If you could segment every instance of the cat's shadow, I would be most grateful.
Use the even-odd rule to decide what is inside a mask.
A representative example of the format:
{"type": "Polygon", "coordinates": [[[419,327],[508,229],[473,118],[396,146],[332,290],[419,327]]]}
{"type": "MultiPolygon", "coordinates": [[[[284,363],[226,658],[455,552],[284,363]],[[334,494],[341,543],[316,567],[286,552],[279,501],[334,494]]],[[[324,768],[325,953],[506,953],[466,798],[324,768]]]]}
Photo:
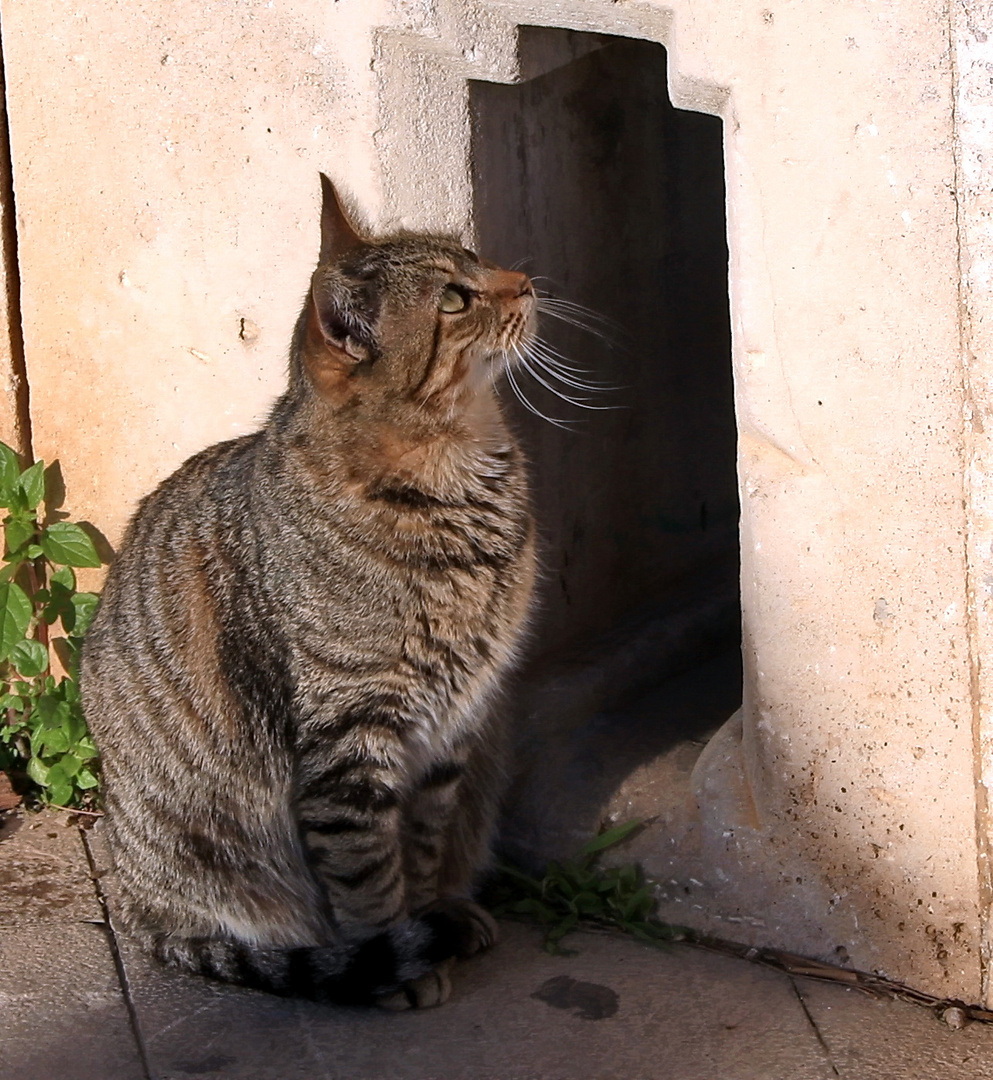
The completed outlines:
{"type": "Polygon", "coordinates": [[[503,857],[536,872],[549,858],[568,858],[599,829],[604,810],[626,779],[643,767],[668,784],[689,779],[689,767],[710,735],[740,706],[742,678],[737,594],[718,593],[689,609],[632,621],[584,650],[584,654],[548,667],[534,664],[519,688],[511,785],[504,803],[498,846],[503,857]]]}

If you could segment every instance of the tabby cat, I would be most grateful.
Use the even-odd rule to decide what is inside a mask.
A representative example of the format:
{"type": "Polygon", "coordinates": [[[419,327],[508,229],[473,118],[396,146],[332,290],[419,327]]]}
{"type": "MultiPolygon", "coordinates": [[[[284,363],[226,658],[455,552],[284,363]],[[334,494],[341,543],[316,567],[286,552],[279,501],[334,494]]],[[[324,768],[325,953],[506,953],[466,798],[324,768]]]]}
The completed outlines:
{"type": "Polygon", "coordinates": [[[288,387],[260,432],[213,446],[193,457],[143,500],[126,533],[85,646],[81,673],[85,711],[101,752],[109,839],[119,880],[122,922],[162,960],[189,971],[282,994],[401,1007],[437,1004],[448,996],[447,962],[493,944],[496,925],[469,897],[488,856],[489,837],[501,786],[502,727],[499,690],[520,646],[533,579],[533,535],[523,458],[503,419],[494,387],[515,350],[533,334],[536,298],[527,275],[496,268],[446,237],[401,234],[371,241],[355,233],[324,176],[321,257],[292,341],[288,387]]]}

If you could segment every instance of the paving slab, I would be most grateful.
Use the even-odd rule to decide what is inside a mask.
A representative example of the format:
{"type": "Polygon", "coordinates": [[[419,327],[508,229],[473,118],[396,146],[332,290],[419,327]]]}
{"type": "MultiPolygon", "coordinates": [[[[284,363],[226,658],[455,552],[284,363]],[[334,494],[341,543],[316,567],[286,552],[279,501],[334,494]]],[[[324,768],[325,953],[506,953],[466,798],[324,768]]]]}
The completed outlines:
{"type": "Polygon", "coordinates": [[[748,964],[680,947],[663,953],[616,937],[574,934],[575,956],[551,957],[542,950],[540,933],[528,927],[504,923],[502,944],[490,954],[460,966],[453,976],[453,998],[440,1009],[398,1014],[284,1001],[251,991],[227,988],[159,969],[124,943],[128,976],[155,1080],[179,1080],[192,1075],[245,1080],[563,1080],[576,1077],[605,1080],[828,1080],[835,1075],[787,977],[748,964]]]}
{"type": "MultiPolygon", "coordinates": [[[[659,951],[613,935],[575,934],[567,942],[576,955],[552,957],[542,949],[539,930],[504,922],[502,943],[491,952],[454,969],[452,998],[443,1008],[399,1014],[290,1001],[165,970],[123,936],[117,938],[151,1074],[156,1080],[183,1080],[191,1076],[246,1080],[440,1080],[639,1080],[832,1080],[835,1074],[788,976],[736,960],[679,946],[659,951]]],[[[114,878],[98,828],[87,839],[104,888],[113,901],[114,878]]]]}
{"type": "Polygon", "coordinates": [[[858,990],[797,978],[798,990],[827,1048],[833,1063],[842,1080],[993,1080],[993,1025],[973,1023],[960,1030],[952,1030],[927,1009],[898,1000],[876,999],[858,990]]]}
{"type": "Polygon", "coordinates": [[[52,921],[27,925],[19,930],[3,929],[0,944],[0,1011],[3,1017],[0,1038],[0,1075],[5,1080],[142,1080],[145,1076],[102,927],[52,921]]]}
{"type": "MultiPolygon", "coordinates": [[[[611,1080],[993,1080],[993,1027],[975,1024],[953,1032],[919,1007],[801,978],[681,944],[658,951],[618,937],[582,933],[565,940],[576,954],[551,957],[541,949],[541,933],[521,924],[503,923],[503,940],[494,951],[455,969],[452,1000],[440,1009],[398,1014],[286,1000],[165,970],[150,961],[123,936],[116,939],[148,1068],[139,1053],[79,834],[48,813],[0,837],[0,893],[0,1078],[6,1080],[185,1080],[192,1076],[228,1080],[611,1080]]],[[[86,835],[105,889],[114,894],[98,829],[86,835]]]]}
{"type": "Polygon", "coordinates": [[[0,927],[23,925],[27,922],[52,919],[102,919],[102,912],[94,891],[89,868],[78,830],[67,815],[53,810],[29,816],[21,812],[0,816],[0,927]]]}
{"type": "Polygon", "coordinates": [[[0,1075],[6,1080],[142,1080],[146,1075],[138,1052],[78,830],[66,826],[66,816],[53,811],[28,818],[6,817],[0,836],[0,1075]]]}

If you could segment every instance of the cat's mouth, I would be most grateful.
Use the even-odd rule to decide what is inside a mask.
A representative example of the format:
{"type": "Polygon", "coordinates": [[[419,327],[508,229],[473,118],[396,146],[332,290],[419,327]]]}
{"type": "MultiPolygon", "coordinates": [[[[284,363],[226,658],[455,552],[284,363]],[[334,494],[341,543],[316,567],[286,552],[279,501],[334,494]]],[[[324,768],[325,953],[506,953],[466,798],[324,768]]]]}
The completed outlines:
{"type": "Polygon", "coordinates": [[[501,348],[507,353],[513,353],[515,348],[526,344],[529,339],[534,337],[535,309],[533,298],[523,296],[517,299],[521,306],[506,318],[501,331],[501,348]]]}

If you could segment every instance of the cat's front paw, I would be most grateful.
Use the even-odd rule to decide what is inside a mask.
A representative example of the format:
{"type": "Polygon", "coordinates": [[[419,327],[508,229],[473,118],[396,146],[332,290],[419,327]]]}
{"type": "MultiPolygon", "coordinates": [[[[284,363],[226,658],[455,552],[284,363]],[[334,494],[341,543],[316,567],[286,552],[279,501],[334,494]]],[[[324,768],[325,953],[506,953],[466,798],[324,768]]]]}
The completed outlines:
{"type": "Polygon", "coordinates": [[[402,1011],[435,1007],[447,1001],[451,993],[451,984],[449,973],[452,961],[446,960],[438,964],[424,975],[416,979],[403,984],[399,990],[376,998],[376,1006],[391,1011],[402,1011]]]}
{"type": "Polygon", "coordinates": [[[499,940],[499,930],[496,922],[490,914],[479,905],[470,900],[459,898],[441,898],[428,905],[418,913],[451,947],[453,954],[461,958],[468,958],[492,947],[499,940]]]}

